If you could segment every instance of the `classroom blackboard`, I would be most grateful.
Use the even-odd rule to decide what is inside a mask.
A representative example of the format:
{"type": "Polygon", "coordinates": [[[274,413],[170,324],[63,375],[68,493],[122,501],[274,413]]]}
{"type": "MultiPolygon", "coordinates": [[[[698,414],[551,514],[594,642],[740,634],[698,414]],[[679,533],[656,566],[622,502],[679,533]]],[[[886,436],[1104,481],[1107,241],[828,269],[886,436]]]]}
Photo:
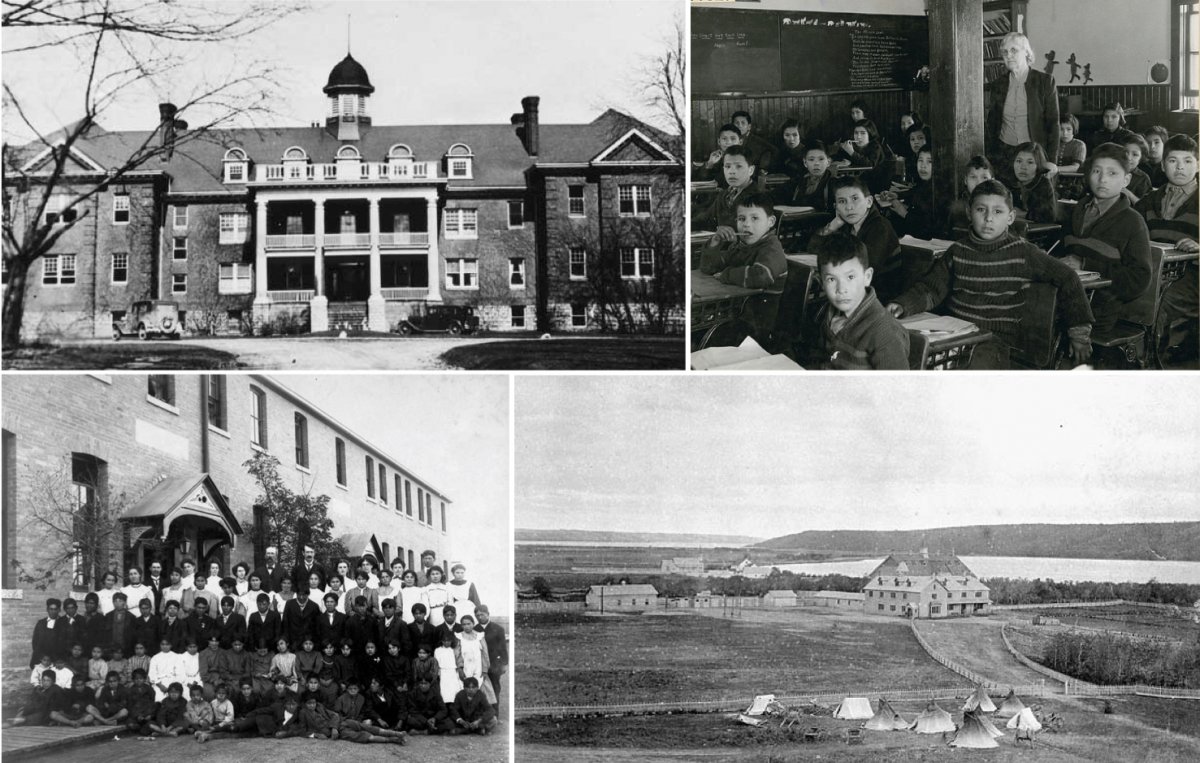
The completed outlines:
{"type": "Polygon", "coordinates": [[[746,11],[706,8],[692,11],[692,40],[693,94],[706,95],[729,92],[762,92],[900,89],[912,88],[918,71],[928,64],[928,20],[923,16],[900,16],[812,12],[746,11]]]}

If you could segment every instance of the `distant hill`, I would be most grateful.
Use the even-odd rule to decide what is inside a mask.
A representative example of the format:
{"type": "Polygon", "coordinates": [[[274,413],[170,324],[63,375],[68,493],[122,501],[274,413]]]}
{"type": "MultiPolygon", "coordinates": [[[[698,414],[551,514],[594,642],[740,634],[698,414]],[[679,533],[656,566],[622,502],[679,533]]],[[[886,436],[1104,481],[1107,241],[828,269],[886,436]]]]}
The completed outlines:
{"type": "Polygon", "coordinates": [[[905,531],[808,531],[763,541],[758,547],[782,550],[822,550],[843,554],[882,555],[891,552],[915,552],[927,547],[931,554],[952,552],[959,555],[1005,556],[1188,561],[1200,561],[1200,522],[1173,523],[985,525],[905,531]]]}
{"type": "Polygon", "coordinates": [[[738,547],[756,544],[763,539],[759,537],[745,536],[732,536],[684,533],[655,533],[577,530],[542,530],[517,528],[515,532],[515,542],[592,542],[615,543],[652,543],[665,546],[674,545],[684,546],[698,544],[738,547]]]}

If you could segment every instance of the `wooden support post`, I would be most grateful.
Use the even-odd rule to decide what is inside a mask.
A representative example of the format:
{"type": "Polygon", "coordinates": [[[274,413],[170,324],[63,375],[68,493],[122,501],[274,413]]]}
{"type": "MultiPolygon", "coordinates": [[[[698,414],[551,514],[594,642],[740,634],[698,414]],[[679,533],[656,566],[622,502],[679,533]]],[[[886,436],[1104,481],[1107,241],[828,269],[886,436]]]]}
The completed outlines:
{"type": "Polygon", "coordinates": [[[929,123],[933,139],[934,159],[933,191],[935,208],[946,210],[961,191],[965,165],[971,156],[984,153],[982,2],[978,0],[928,0],[931,75],[929,123]]]}

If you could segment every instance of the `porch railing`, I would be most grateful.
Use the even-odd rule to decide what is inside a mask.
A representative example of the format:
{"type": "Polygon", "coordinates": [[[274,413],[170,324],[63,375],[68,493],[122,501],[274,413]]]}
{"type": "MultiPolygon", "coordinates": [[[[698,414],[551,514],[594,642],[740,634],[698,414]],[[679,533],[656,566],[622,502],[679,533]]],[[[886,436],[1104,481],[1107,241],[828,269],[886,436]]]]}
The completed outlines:
{"type": "Polygon", "coordinates": [[[377,235],[379,235],[379,243],[380,247],[396,248],[403,247],[427,247],[429,244],[429,232],[382,232],[377,235]]]}
{"type": "Polygon", "coordinates": [[[285,234],[281,235],[267,235],[265,242],[267,249],[313,249],[315,246],[315,236],[312,234],[285,234]]]}
{"type": "Polygon", "coordinates": [[[424,182],[438,177],[438,161],[415,162],[409,161],[384,162],[341,161],[343,162],[306,164],[299,163],[279,164],[259,164],[255,166],[255,181],[260,182],[325,182],[353,180],[378,180],[424,182]]]}
{"type": "Polygon", "coordinates": [[[388,301],[424,300],[428,295],[428,287],[396,287],[394,288],[382,288],[381,291],[383,298],[388,301]]]}
{"type": "Polygon", "coordinates": [[[323,242],[325,248],[363,248],[370,247],[371,243],[371,233],[328,233],[324,235],[323,242]]]}
{"type": "Polygon", "coordinates": [[[268,298],[275,303],[307,303],[311,301],[315,294],[315,290],[271,290],[267,292],[268,298]]]}

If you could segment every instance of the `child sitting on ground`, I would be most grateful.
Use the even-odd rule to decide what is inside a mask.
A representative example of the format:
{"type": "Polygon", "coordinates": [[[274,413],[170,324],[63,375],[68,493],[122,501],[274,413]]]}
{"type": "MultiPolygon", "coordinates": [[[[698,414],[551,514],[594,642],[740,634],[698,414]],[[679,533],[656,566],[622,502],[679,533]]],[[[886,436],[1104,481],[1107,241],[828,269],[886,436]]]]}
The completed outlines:
{"type": "Polygon", "coordinates": [[[474,677],[467,677],[463,683],[463,689],[456,694],[450,712],[455,725],[454,734],[468,733],[489,734],[497,724],[496,715],[483,693],[479,691],[479,681],[474,677]]]}
{"type": "Polygon", "coordinates": [[[971,368],[1009,368],[1011,348],[1017,344],[1027,285],[1036,281],[1048,282],[1058,288],[1058,304],[1066,319],[1072,353],[1078,363],[1086,363],[1091,354],[1090,336],[1092,316],[1084,290],[1075,272],[1027,241],[1012,234],[1009,229],[1014,219],[1011,192],[997,180],[980,182],[973,190],[969,201],[973,225],[970,235],[951,246],[920,281],[887,306],[896,318],[930,310],[944,303],[950,314],[973,323],[993,334],[991,341],[976,346],[971,368]]]}
{"type": "Polygon", "coordinates": [[[103,725],[114,726],[129,716],[128,703],[128,693],[125,687],[120,686],[120,672],[110,670],[106,676],[105,684],[95,693],[95,701],[87,707],[87,711],[93,718],[97,724],[103,725]]]}
{"type": "Polygon", "coordinates": [[[751,325],[752,333],[761,342],[766,341],[773,329],[787,273],[787,263],[781,243],[773,231],[776,221],[773,204],[765,194],[751,194],[739,200],[736,212],[737,231],[727,227],[719,228],[701,252],[700,271],[713,276],[720,282],[752,289],[761,289],[762,293],[747,300],[742,316],[751,325]]]}
{"type": "Polygon", "coordinates": [[[43,670],[39,677],[39,684],[34,689],[28,701],[22,706],[11,720],[6,722],[7,726],[25,725],[32,726],[50,725],[51,720],[50,713],[59,706],[64,690],[56,684],[56,671],[51,667],[43,670]]]}
{"type": "MultiPolygon", "coordinates": [[[[870,266],[874,272],[873,281],[874,287],[881,302],[887,302],[902,288],[900,246],[892,225],[874,208],[874,198],[863,179],[854,176],[836,178],[832,184],[835,203],[835,218],[819,231],[819,235],[827,235],[845,229],[861,240],[867,247],[870,266]]],[[[813,248],[821,245],[814,239],[813,248]]]]}
{"type": "Polygon", "coordinates": [[[183,698],[183,685],[178,682],[173,682],[168,686],[166,695],[160,703],[153,722],[149,724],[153,736],[165,735],[172,736],[179,736],[180,732],[187,728],[188,722],[186,717],[187,703],[183,698]]]}
{"type": "Polygon", "coordinates": [[[817,314],[818,341],[813,355],[803,366],[843,370],[908,369],[909,334],[879,301],[870,285],[873,274],[865,244],[845,231],[821,237],[817,248],[818,274],[828,302],[817,314]]]}

